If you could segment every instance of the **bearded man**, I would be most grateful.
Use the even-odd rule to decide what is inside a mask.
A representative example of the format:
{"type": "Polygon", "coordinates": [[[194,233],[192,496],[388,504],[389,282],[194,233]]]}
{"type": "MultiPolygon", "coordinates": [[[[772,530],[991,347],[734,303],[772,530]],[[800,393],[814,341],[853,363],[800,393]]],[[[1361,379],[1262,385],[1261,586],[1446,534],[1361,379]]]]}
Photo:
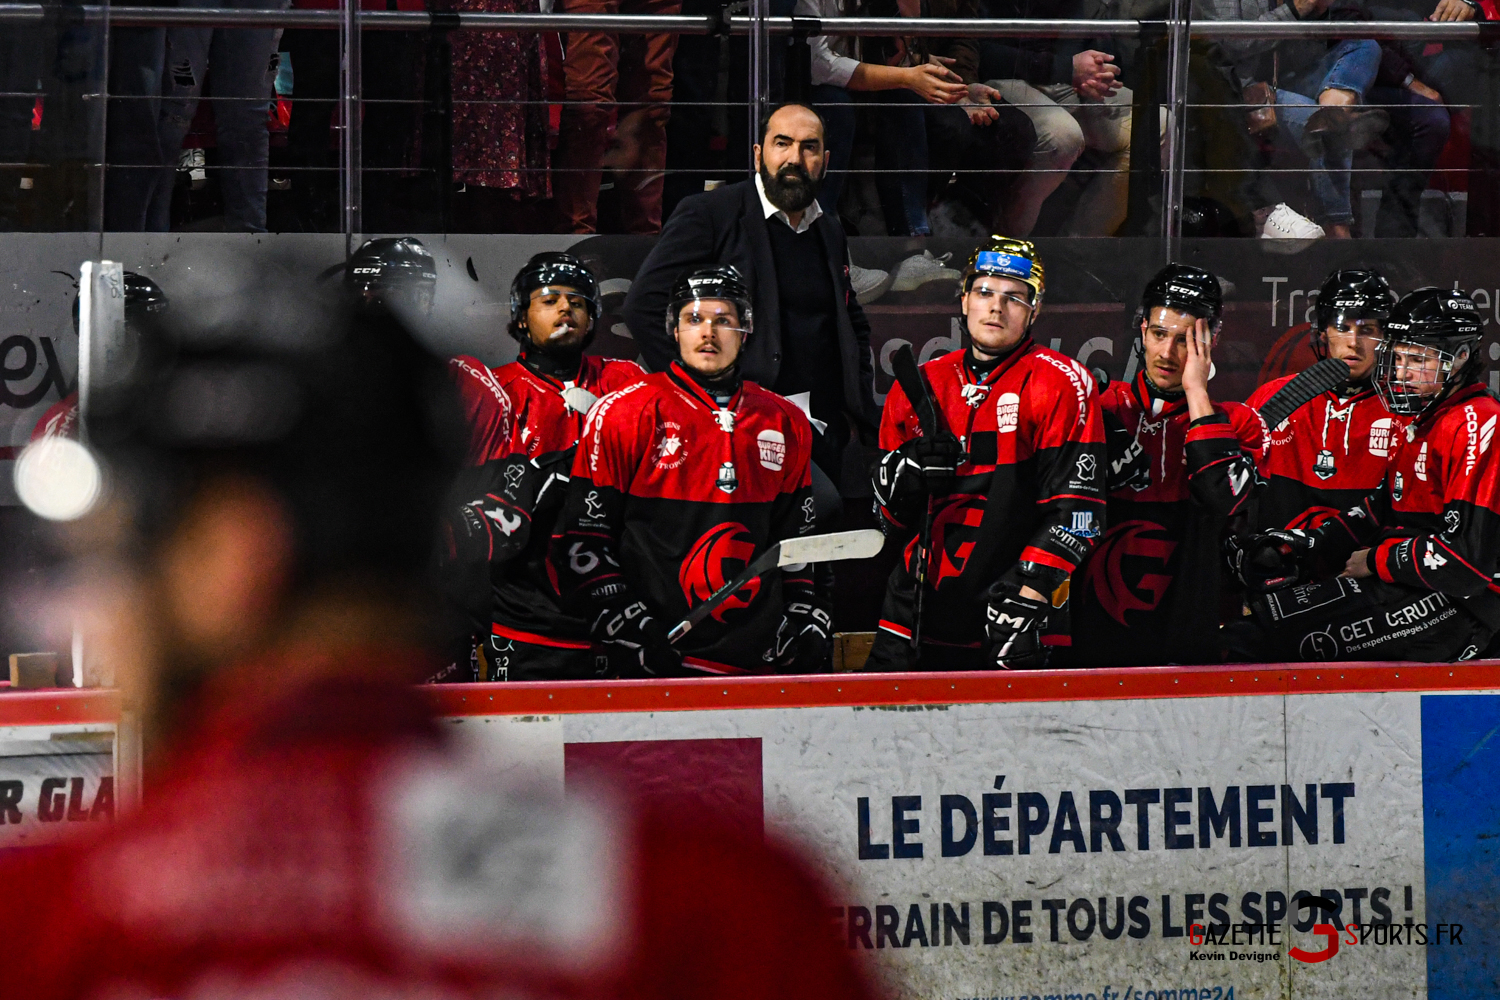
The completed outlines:
{"type": "Polygon", "coordinates": [[[828,163],[823,121],[815,109],[793,102],[774,108],[764,121],[755,155],[756,175],[749,180],[720,187],[680,202],[635,278],[624,305],[624,320],[652,371],[665,371],[678,356],[678,346],[663,320],[675,282],[689,272],[703,266],[733,265],[751,291],[757,333],[739,360],[743,377],[794,400],[803,393],[815,427],[812,449],[814,489],[840,482],[843,452],[852,431],[873,444],[877,421],[868,323],[850,285],[847,241],[836,218],[823,214],[815,198],[828,163]]]}

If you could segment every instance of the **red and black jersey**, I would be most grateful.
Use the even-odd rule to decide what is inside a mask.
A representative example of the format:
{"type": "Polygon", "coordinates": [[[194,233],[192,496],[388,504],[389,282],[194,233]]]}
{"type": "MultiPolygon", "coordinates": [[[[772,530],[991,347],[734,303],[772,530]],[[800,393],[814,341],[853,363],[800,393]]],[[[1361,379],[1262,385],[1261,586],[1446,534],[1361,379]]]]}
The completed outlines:
{"type": "Polygon", "coordinates": [[[0,914],[0,935],[14,957],[0,981],[0,1000],[96,1000],[101,997],[548,998],[552,1000],[667,1000],[674,997],[872,1000],[875,996],[852,953],[828,931],[828,900],[811,864],[765,834],[760,810],[725,809],[722,777],[701,764],[668,761],[675,777],[649,790],[574,768],[535,774],[504,749],[477,756],[408,685],[391,680],[392,666],[422,662],[422,656],[364,647],[341,655],[334,672],[317,663],[327,655],[303,649],[241,665],[211,680],[209,696],[194,703],[193,726],[162,752],[145,801],[118,821],[68,824],[85,829],[57,846],[0,852],[0,877],[8,904],[0,914]]]}
{"type": "MultiPolygon", "coordinates": [[[[1392,416],[1372,388],[1365,387],[1346,396],[1330,390],[1301,407],[1271,431],[1265,465],[1267,483],[1254,500],[1251,529],[1257,531],[1275,528],[1314,528],[1334,514],[1354,506],[1384,482],[1389,457],[1407,418],[1392,416]]],[[[1256,411],[1295,375],[1267,382],[1246,403],[1256,411]]]]}
{"type": "Polygon", "coordinates": [[[1463,387],[1397,436],[1384,484],[1357,506],[1332,518],[1319,532],[1331,541],[1338,540],[1347,549],[1370,547],[1369,566],[1382,581],[1448,594],[1493,630],[1500,627],[1500,587],[1495,578],[1500,569],[1500,448],[1495,447],[1495,432],[1500,423],[1500,402],[1481,384],[1463,387]]]}
{"type": "MultiPolygon", "coordinates": [[[[604,592],[628,593],[645,604],[669,629],[731,579],[773,543],[811,531],[815,522],[810,477],[811,428],[805,415],[793,403],[747,380],[722,406],[676,362],[669,371],[648,375],[642,382],[605,397],[591,411],[575,458],[566,503],[553,541],[552,560],[563,594],[582,607],[604,592]]],[[[763,655],[772,645],[784,608],[783,586],[811,587],[811,567],[798,572],[770,573],[746,585],[679,641],[688,665],[709,672],[768,671],[763,655]]]]}
{"type": "MultiPolygon", "coordinates": [[[[966,349],[952,352],[922,365],[944,424],[959,439],[965,453],[952,493],[934,499],[922,627],[924,642],[977,649],[983,643],[986,593],[1000,576],[1024,560],[1052,571],[1061,583],[1089,552],[1104,527],[1105,453],[1101,415],[1093,377],[1082,365],[1027,338],[993,370],[977,378],[966,349]]],[[[888,535],[912,538],[890,580],[880,629],[904,640],[911,638],[910,601],[895,598],[914,592],[919,530],[924,513],[918,505],[900,511],[881,504],[877,507],[888,535]]],[[[879,438],[880,449],[888,454],[920,436],[920,423],[899,383],[886,398],[879,438]]],[[[1053,643],[1066,644],[1066,634],[1048,636],[1053,643]]]]}
{"type": "Polygon", "coordinates": [[[1081,665],[1129,665],[1215,662],[1219,657],[1221,537],[1229,517],[1245,508],[1259,486],[1266,431],[1258,413],[1241,403],[1215,404],[1213,415],[1191,422],[1186,400],[1152,396],[1143,372],[1132,383],[1114,382],[1102,394],[1101,404],[1135,439],[1149,461],[1149,479],[1111,492],[1108,507],[1109,528],[1077,576],[1073,587],[1074,661],[1081,665]]]}
{"type": "Polygon", "coordinates": [[[31,441],[51,436],[67,438],[75,440],[79,438],[78,420],[79,416],[78,395],[76,390],[67,395],[47,409],[36,423],[30,436],[31,441]]]}
{"type": "Polygon", "coordinates": [[[484,566],[493,591],[486,595],[490,631],[504,638],[565,648],[588,649],[587,624],[560,611],[555,585],[547,570],[548,543],[588,408],[598,398],[645,378],[635,362],[585,356],[575,379],[559,379],[524,358],[492,370],[470,357],[457,357],[449,361],[471,429],[468,457],[472,469],[452,533],[458,538],[455,547],[478,556],[467,561],[484,566]]]}

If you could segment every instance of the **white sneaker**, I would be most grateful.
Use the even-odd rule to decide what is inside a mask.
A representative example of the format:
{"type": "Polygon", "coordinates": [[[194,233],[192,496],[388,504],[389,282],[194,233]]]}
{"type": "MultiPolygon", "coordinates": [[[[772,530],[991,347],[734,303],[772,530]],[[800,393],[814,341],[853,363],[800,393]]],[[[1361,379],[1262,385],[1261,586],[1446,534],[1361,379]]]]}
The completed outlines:
{"type": "Polygon", "coordinates": [[[1274,241],[1265,248],[1271,252],[1287,254],[1297,253],[1326,235],[1323,228],[1283,203],[1279,203],[1266,219],[1260,238],[1274,241]]]}
{"type": "Polygon", "coordinates": [[[207,178],[206,165],[206,156],[203,148],[188,148],[180,151],[178,170],[188,172],[190,178],[191,186],[194,190],[201,189],[206,183],[207,178]]]}
{"type": "Polygon", "coordinates": [[[851,261],[849,267],[850,282],[859,304],[866,305],[877,300],[890,289],[892,281],[891,275],[886,270],[860,268],[851,261]]]}
{"type": "Polygon", "coordinates": [[[895,269],[891,290],[900,292],[912,291],[928,283],[936,281],[958,281],[961,276],[959,271],[943,266],[951,258],[951,252],[935,258],[930,251],[925,250],[920,254],[914,255],[900,262],[895,269]]]}

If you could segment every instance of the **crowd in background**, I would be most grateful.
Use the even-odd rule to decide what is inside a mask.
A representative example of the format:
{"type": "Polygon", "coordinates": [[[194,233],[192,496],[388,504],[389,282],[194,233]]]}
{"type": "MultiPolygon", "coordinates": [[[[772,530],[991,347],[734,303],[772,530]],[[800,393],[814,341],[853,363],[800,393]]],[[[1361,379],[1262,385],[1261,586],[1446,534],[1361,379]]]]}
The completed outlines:
{"type": "MultiPolygon", "coordinates": [[[[1105,236],[1147,234],[1156,223],[1165,94],[1165,45],[1138,37],[1134,20],[1166,16],[1163,3],[1141,0],[777,0],[770,12],[831,19],[845,16],[1129,20],[1129,32],[1089,39],[869,37],[772,38],[768,98],[807,100],[827,121],[830,168],[818,200],[850,235],[979,237],[984,234],[1105,236]]],[[[748,160],[746,39],[742,36],[366,31],[363,37],[361,136],[364,230],[656,234],[681,198],[739,176],[748,160]]],[[[11,229],[334,231],[341,229],[339,32],[304,28],[119,27],[103,32],[50,5],[46,22],[8,28],[0,49],[0,226],[11,229]],[[107,112],[86,96],[108,87],[107,112]]],[[[1334,237],[1489,234],[1498,224],[1486,172],[1494,160],[1491,60],[1479,43],[1232,39],[1190,47],[1184,233],[1194,236],[1334,237]]],[[[1488,20],[1497,16],[1491,0],[1198,0],[1195,20],[1488,20]]],[[[555,12],[722,15],[722,0],[559,0],[555,12]]],[[[535,12],[537,0],[429,0],[430,11],[535,12]]],[[[331,6],[331,0],[236,0],[239,7],[331,6]]],[[[383,8],[423,10],[420,0],[393,0],[383,8]]]]}

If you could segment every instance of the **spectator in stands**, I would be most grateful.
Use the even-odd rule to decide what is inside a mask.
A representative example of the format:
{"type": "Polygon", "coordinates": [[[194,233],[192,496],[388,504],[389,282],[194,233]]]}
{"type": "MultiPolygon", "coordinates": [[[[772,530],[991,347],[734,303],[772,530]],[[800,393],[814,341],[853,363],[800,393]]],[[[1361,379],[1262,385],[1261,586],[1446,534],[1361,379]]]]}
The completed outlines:
{"type": "Polygon", "coordinates": [[[694,268],[714,264],[732,264],[746,280],[752,296],[755,334],[745,345],[740,364],[744,377],[787,397],[807,392],[811,417],[828,425],[813,440],[814,486],[824,511],[836,505],[844,451],[852,427],[864,441],[872,441],[877,421],[868,323],[850,284],[847,239],[833,215],[824,211],[815,197],[827,165],[822,118],[808,106],[790,103],[776,108],[765,120],[755,152],[757,172],[753,178],[682,200],[633,280],[622,314],[650,369],[663,372],[678,356],[677,345],[662,323],[675,281],[694,268]]]}
{"type": "MultiPolygon", "coordinates": [[[[877,184],[890,235],[931,235],[928,211],[934,185],[941,189],[954,172],[959,170],[959,196],[985,233],[1001,225],[1002,192],[1010,185],[1006,172],[1020,170],[1036,137],[1024,114],[1006,105],[999,92],[978,82],[978,48],[972,39],[878,38],[861,40],[845,36],[817,36],[809,40],[812,56],[812,99],[829,124],[830,175],[818,197],[823,210],[836,215],[854,144],[856,108],[852,94],[873,94],[869,109],[875,126],[877,184]]],[[[895,1],[874,0],[852,12],[844,0],[799,0],[798,14],[829,19],[854,13],[864,16],[903,16],[895,1]]],[[[948,18],[980,16],[976,0],[930,0],[920,8],[923,16],[948,18]]]]}
{"type": "MultiPolygon", "coordinates": [[[[1347,40],[1331,44],[1316,40],[1290,42],[1267,39],[1222,39],[1218,46],[1231,61],[1238,84],[1247,91],[1257,84],[1268,84],[1274,89],[1278,127],[1308,155],[1311,184],[1323,230],[1333,238],[1349,238],[1353,221],[1350,185],[1353,152],[1367,145],[1387,127],[1389,117],[1377,109],[1360,108],[1375,81],[1381,58],[1380,44],[1371,40],[1347,40]]],[[[1354,0],[1295,0],[1277,7],[1272,0],[1197,0],[1195,16],[1209,19],[1284,22],[1304,20],[1352,19],[1360,15],[1354,0]]]]}
{"type": "MultiPolygon", "coordinates": [[[[164,86],[160,123],[161,154],[168,161],[153,192],[144,222],[148,231],[168,232],[176,161],[195,116],[208,72],[214,74],[212,90],[219,182],[224,208],[224,230],[234,232],[266,232],[266,205],[269,140],[267,118],[277,66],[276,61],[281,28],[218,28],[193,26],[168,28],[164,86]]],[[[209,8],[286,9],[291,0],[181,0],[180,7],[209,8]]]]}
{"type": "MultiPolygon", "coordinates": [[[[982,41],[981,77],[1030,117],[1036,130],[1036,147],[1027,165],[1028,171],[1014,192],[1003,232],[1025,237],[1034,229],[1043,203],[1058,187],[1086,148],[1097,155],[1097,172],[1086,185],[1063,236],[1112,236],[1125,220],[1129,185],[1132,91],[1120,85],[1115,57],[1104,49],[1102,40],[1089,45],[1079,40],[1009,39],[982,41]]],[[[988,16],[1004,18],[1073,19],[1084,17],[1082,0],[988,0],[988,16]]]]}
{"type": "MultiPolygon", "coordinates": [[[[1382,42],[1381,67],[1370,96],[1371,104],[1385,107],[1392,120],[1386,138],[1392,148],[1386,164],[1392,169],[1383,189],[1376,236],[1417,236],[1421,195],[1451,132],[1450,104],[1467,105],[1477,89],[1476,50],[1471,44],[1445,42],[1429,53],[1429,42],[1382,42]]],[[[1413,20],[1452,21],[1487,20],[1483,6],[1463,0],[1406,0],[1385,0],[1370,6],[1370,17],[1379,20],[1413,20]]]]}
{"type": "MultiPolygon", "coordinates": [[[[596,233],[603,156],[609,145],[610,127],[625,118],[634,104],[640,120],[634,124],[637,148],[632,171],[618,178],[621,224],[626,233],[653,234],[661,229],[663,181],[666,158],[666,128],[670,113],[676,35],[613,35],[601,32],[571,32],[566,37],[564,67],[566,94],[554,162],[553,189],[561,230],[573,233],[596,233]]],[[[558,12],[579,13],[667,15],[679,13],[683,0],[560,0],[558,12]]]]}
{"type": "Polygon", "coordinates": [[[165,28],[112,28],[109,41],[109,98],[105,130],[106,164],[104,227],[106,231],[139,232],[147,229],[147,216],[158,184],[172,185],[173,172],[162,168],[176,166],[176,149],[163,150],[158,121],[160,115],[167,33],[165,28]]]}
{"type": "Polygon", "coordinates": [[[1392,43],[1381,43],[1382,60],[1376,82],[1370,93],[1371,103],[1382,106],[1391,119],[1385,138],[1391,147],[1385,163],[1390,171],[1385,181],[1374,236],[1409,237],[1418,235],[1418,219],[1422,194],[1427,186],[1429,176],[1449,138],[1451,126],[1450,112],[1443,104],[1443,96],[1417,76],[1425,68],[1408,57],[1401,47],[1392,43]]]}

